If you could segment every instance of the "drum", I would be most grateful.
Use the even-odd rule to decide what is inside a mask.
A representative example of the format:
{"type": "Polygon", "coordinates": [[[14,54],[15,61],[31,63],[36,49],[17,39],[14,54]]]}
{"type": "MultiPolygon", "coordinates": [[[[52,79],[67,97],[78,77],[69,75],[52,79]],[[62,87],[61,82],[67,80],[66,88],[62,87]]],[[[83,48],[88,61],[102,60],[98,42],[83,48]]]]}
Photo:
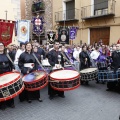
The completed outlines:
{"type": "Polygon", "coordinates": [[[98,75],[98,80],[100,81],[104,81],[111,82],[118,81],[120,78],[120,69],[118,69],[115,73],[114,70],[99,70],[98,75]]]}
{"type": "Polygon", "coordinates": [[[48,78],[46,72],[42,71],[35,71],[31,73],[24,76],[23,77],[22,79],[25,85],[25,89],[28,91],[34,91],[39,90],[45,87],[48,83],[48,78]]]}
{"type": "Polygon", "coordinates": [[[24,89],[24,85],[19,72],[7,72],[5,73],[0,75],[0,102],[3,101],[5,101],[13,98],[20,94],[24,89]]]}
{"type": "Polygon", "coordinates": [[[98,69],[96,68],[88,68],[80,71],[81,79],[80,77],[81,81],[90,81],[95,80],[98,76],[98,69]]]}
{"type": "Polygon", "coordinates": [[[57,70],[59,71],[55,71],[50,74],[50,84],[52,88],[59,91],[63,91],[72,90],[80,86],[80,75],[77,71],[71,70],[57,70]]]}

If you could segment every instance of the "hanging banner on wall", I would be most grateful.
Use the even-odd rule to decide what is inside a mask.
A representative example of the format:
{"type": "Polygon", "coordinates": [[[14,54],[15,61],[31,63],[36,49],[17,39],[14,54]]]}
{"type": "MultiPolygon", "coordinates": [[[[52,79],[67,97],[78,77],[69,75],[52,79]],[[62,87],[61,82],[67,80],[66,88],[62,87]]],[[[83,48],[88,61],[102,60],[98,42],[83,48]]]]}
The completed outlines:
{"type": "Polygon", "coordinates": [[[69,44],[69,28],[67,27],[59,27],[58,30],[58,39],[61,44],[69,44]]]}
{"type": "Polygon", "coordinates": [[[44,32],[43,28],[44,20],[43,22],[43,17],[39,17],[39,14],[36,18],[35,16],[32,21],[33,25],[33,33],[37,35],[38,36],[44,32]]]}
{"type": "Polygon", "coordinates": [[[22,43],[29,42],[29,38],[30,28],[30,21],[28,20],[18,20],[17,25],[18,23],[17,28],[17,37],[18,41],[22,43]]]}
{"type": "Polygon", "coordinates": [[[13,22],[9,21],[2,20],[4,21],[0,21],[0,42],[3,42],[5,46],[6,46],[11,43],[12,43],[13,32],[14,26],[14,22],[12,21],[13,22]]]}
{"type": "Polygon", "coordinates": [[[48,38],[48,42],[51,44],[53,44],[56,36],[56,32],[52,31],[48,31],[47,34],[48,38]]]}
{"type": "Polygon", "coordinates": [[[78,28],[76,27],[70,27],[69,36],[70,38],[68,39],[75,40],[77,33],[78,28]]]}

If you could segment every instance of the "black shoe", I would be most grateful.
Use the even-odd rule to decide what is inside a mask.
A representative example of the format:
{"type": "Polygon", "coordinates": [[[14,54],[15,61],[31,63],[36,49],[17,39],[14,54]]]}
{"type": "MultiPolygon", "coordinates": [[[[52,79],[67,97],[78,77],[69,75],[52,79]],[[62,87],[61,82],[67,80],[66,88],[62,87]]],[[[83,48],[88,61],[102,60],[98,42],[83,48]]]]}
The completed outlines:
{"type": "Polygon", "coordinates": [[[23,102],[25,100],[21,100],[20,98],[20,102],[23,102]]]}
{"type": "Polygon", "coordinates": [[[33,100],[28,100],[28,103],[31,103],[32,101],[33,100]]]}
{"type": "Polygon", "coordinates": [[[53,96],[49,96],[49,99],[52,100],[53,98],[53,96]]]}
{"type": "Polygon", "coordinates": [[[86,82],[85,82],[87,86],[89,82],[87,80],[86,82]]]}
{"type": "Polygon", "coordinates": [[[6,109],[6,105],[2,105],[0,108],[0,109],[4,111],[6,109]]]}
{"type": "Polygon", "coordinates": [[[99,81],[96,81],[96,84],[99,84],[99,81]]]}
{"type": "Polygon", "coordinates": [[[13,104],[9,107],[14,108],[15,108],[15,105],[13,104]]]}
{"type": "Polygon", "coordinates": [[[111,91],[111,89],[106,89],[106,91],[111,91]]]}
{"type": "Polygon", "coordinates": [[[102,82],[102,84],[105,84],[105,82],[102,82]]]}
{"type": "Polygon", "coordinates": [[[65,95],[58,95],[59,97],[64,98],[65,98],[65,95]]]}
{"type": "Polygon", "coordinates": [[[39,98],[38,100],[39,102],[43,102],[43,100],[39,98]]]}

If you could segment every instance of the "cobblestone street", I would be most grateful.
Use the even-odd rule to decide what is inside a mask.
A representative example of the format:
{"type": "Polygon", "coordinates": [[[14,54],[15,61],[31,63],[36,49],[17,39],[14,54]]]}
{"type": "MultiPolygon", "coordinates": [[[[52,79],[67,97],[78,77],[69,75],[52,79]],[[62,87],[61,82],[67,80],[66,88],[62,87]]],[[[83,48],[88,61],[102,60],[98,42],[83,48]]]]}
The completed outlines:
{"type": "Polygon", "coordinates": [[[67,97],[63,98],[57,97],[52,100],[50,100],[48,99],[47,90],[47,86],[45,89],[41,90],[41,96],[43,100],[42,104],[37,101],[34,101],[31,103],[24,102],[22,103],[19,102],[18,98],[19,97],[15,98],[15,105],[16,105],[15,109],[8,108],[4,111],[0,111],[0,120],[119,120],[120,110],[120,94],[115,92],[110,92],[106,91],[106,83],[105,85],[101,84],[96,84],[94,80],[94,82],[90,82],[88,86],[83,85],[78,88],[78,89],[71,91],[65,92],[65,96],[67,97]]]}

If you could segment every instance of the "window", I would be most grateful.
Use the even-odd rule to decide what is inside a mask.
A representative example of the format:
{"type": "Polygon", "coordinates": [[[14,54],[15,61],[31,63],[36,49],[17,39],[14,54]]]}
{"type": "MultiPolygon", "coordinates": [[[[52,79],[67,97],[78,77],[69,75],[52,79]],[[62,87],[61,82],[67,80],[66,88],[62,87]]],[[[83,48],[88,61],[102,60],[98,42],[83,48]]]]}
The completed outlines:
{"type": "Polygon", "coordinates": [[[108,13],[108,0],[94,0],[94,14],[97,15],[103,15],[108,13]]]}
{"type": "Polygon", "coordinates": [[[70,1],[66,2],[66,19],[74,19],[75,15],[75,0],[70,1]]]}

